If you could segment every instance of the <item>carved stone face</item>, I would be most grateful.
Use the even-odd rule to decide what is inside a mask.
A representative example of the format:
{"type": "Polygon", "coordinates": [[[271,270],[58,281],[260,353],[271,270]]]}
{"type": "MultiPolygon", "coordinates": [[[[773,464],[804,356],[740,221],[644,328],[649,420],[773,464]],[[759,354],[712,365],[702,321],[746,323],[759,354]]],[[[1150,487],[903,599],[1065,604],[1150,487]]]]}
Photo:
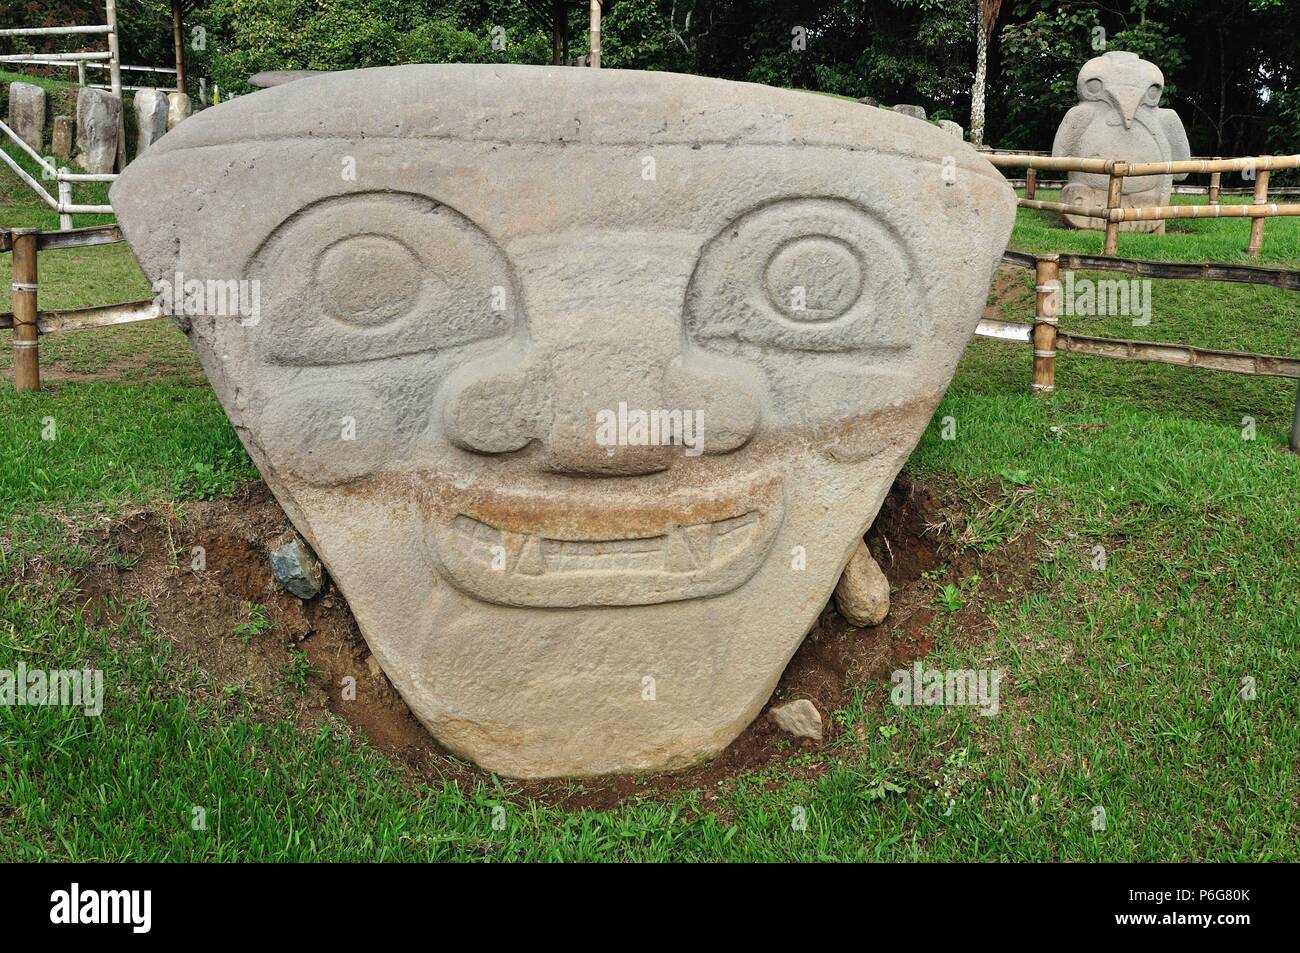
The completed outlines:
{"type": "Polygon", "coordinates": [[[940,129],[847,101],[694,77],[609,70],[484,66],[414,66],[318,76],[234,100],[185,121],[127,170],[111,194],[128,239],[150,279],[248,282],[259,307],[182,319],[222,404],[273,491],[342,589],[376,657],[418,717],[450,749],[507,776],[553,776],[680,767],[723,749],[762,708],[929,419],[976,324],[1014,217],[1015,196],[993,167],[940,129]]]}

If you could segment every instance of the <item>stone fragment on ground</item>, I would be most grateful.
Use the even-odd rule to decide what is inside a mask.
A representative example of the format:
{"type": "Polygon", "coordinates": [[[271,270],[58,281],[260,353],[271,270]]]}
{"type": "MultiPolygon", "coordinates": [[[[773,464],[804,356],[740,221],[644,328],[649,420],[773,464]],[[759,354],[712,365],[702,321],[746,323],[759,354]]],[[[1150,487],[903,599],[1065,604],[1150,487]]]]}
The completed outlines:
{"type": "Polygon", "coordinates": [[[854,626],[867,627],[879,625],[888,614],[890,605],[890,583],[864,542],[860,541],[835,588],[834,597],[840,613],[854,626]]]}
{"type": "Polygon", "coordinates": [[[770,709],[768,713],[775,724],[782,730],[797,737],[809,738],[821,742],[823,735],[823,725],[821,716],[813,702],[807,699],[801,699],[770,709]]]}
{"type": "Polygon", "coordinates": [[[299,539],[294,539],[273,551],[269,556],[273,576],[278,583],[295,596],[305,600],[315,597],[323,588],[323,571],[319,561],[309,547],[299,539]]]}

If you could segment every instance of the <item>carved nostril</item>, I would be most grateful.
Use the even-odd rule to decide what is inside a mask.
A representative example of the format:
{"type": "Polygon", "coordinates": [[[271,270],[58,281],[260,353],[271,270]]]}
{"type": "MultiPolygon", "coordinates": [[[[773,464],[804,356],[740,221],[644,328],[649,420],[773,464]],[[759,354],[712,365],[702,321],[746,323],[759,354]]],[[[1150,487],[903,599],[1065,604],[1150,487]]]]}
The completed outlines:
{"type": "Polygon", "coordinates": [[[665,393],[671,402],[694,412],[702,452],[712,454],[731,452],[745,445],[757,430],[761,414],[760,405],[751,374],[743,366],[721,358],[709,356],[693,358],[689,364],[680,364],[670,367],[665,376],[665,393]]]}
{"type": "Polygon", "coordinates": [[[456,446],[476,453],[497,454],[518,450],[545,434],[551,414],[549,396],[545,387],[541,386],[536,368],[532,364],[502,368],[514,359],[495,359],[464,368],[449,379],[443,417],[447,438],[456,446]]]}

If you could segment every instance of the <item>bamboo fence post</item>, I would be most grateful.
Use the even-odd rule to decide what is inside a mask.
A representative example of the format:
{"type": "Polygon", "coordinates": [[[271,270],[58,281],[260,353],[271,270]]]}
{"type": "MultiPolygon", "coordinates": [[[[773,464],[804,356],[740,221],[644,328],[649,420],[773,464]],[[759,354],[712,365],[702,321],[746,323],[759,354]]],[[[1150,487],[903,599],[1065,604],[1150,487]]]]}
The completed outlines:
{"type": "MultiPolygon", "coordinates": [[[[1123,175],[1116,169],[1112,169],[1108,185],[1107,208],[1112,211],[1122,208],[1122,200],[1123,175]]],[[[1105,232],[1103,254],[1107,256],[1116,256],[1118,252],[1118,237],[1119,223],[1113,216],[1108,216],[1105,232]]]]}
{"type": "Polygon", "coordinates": [[[177,88],[178,92],[184,93],[186,88],[186,81],[184,57],[183,23],[182,0],[171,0],[172,11],[174,50],[177,79],[177,88]]]}
{"type": "Polygon", "coordinates": [[[1055,390],[1055,358],[1057,351],[1060,294],[1059,271],[1059,255],[1037,256],[1035,269],[1036,285],[1036,311],[1031,333],[1033,360],[1031,395],[1051,395],[1055,390]]]}
{"type": "MultiPolygon", "coordinates": [[[[1265,217],[1252,218],[1247,254],[1251,256],[1257,256],[1261,253],[1265,221],[1265,217]]],[[[1270,173],[1266,168],[1257,172],[1253,202],[1255,206],[1267,204],[1270,173]]]]}
{"type": "MultiPolygon", "coordinates": [[[[72,204],[72,187],[70,181],[60,178],[57,185],[59,208],[59,231],[69,231],[74,227],[71,214],[62,210],[72,204]]],[[[60,174],[68,174],[68,168],[60,168],[60,174]]]]}
{"type": "Polygon", "coordinates": [[[12,233],[12,303],[14,324],[12,336],[15,389],[19,392],[40,390],[38,327],[37,322],[38,309],[37,298],[37,231],[33,229],[15,229],[12,233]]]}
{"type": "Polygon", "coordinates": [[[110,78],[110,90],[113,96],[117,98],[119,106],[117,125],[117,147],[116,172],[124,171],[126,163],[125,104],[122,97],[120,62],[120,47],[117,27],[116,0],[105,0],[106,16],[106,23],[110,29],[107,37],[110,56],[109,64],[110,78]]]}
{"type": "Polygon", "coordinates": [[[1035,199],[1037,179],[1037,168],[1029,167],[1026,171],[1025,198],[1032,200],[1035,199]]]}
{"type": "Polygon", "coordinates": [[[86,66],[84,61],[78,61],[76,65],[77,66],[78,80],[78,87],[86,87],[86,66]]]}
{"type": "Polygon", "coordinates": [[[601,14],[602,0],[590,0],[590,46],[589,65],[594,68],[601,68],[601,14]]]}
{"type": "MultiPolygon", "coordinates": [[[[1213,205],[1218,205],[1220,200],[1221,184],[1222,173],[1217,171],[1210,174],[1208,197],[1208,204],[1213,205]]],[[[1214,157],[1217,160],[1221,157],[1214,157]]]]}
{"type": "Polygon", "coordinates": [[[1289,449],[1294,453],[1300,454],[1300,387],[1298,387],[1296,403],[1293,419],[1293,423],[1290,436],[1289,449]]]}

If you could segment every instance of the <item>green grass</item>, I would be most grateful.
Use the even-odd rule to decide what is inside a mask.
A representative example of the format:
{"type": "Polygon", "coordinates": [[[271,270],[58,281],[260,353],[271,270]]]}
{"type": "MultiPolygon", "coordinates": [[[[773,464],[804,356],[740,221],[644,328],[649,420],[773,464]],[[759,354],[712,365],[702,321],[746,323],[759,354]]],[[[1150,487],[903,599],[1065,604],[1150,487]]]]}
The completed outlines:
{"type": "MultiPolygon", "coordinates": [[[[1295,395],[1294,383],[1062,355],[1055,398],[1029,399],[1027,348],[979,339],[967,351],[953,385],[907,468],[911,476],[1005,487],[1005,497],[968,527],[969,542],[987,550],[1026,524],[1038,532],[1037,592],[989,610],[990,635],[976,647],[950,637],[954,606],[972,590],[936,594],[935,647],[927,666],[1002,668],[1001,713],[987,719],[967,710],[882,706],[889,685],[867,681],[835,719],[849,730],[833,745],[721,786],[599,812],[567,812],[517,798],[510,784],[430,785],[341,726],[306,735],[288,723],[264,720],[252,701],[218,707],[201,688],[203,673],[177,665],[143,603],[118,607],[113,623],[65,597],[76,569],[104,556],[68,528],[139,505],[169,505],[227,492],[255,474],[177,331],[161,323],[52,337],[43,341],[44,366],[63,374],[46,393],[20,396],[0,385],[0,669],[100,665],[107,679],[104,716],[90,719],[63,709],[0,708],[0,859],[155,860],[425,859],[726,860],[1296,860],[1300,715],[1300,458],[1281,451],[1295,395]],[[1241,417],[1257,419],[1255,440],[1243,439],[1241,417]],[[942,418],[955,419],[956,440],[941,439],[942,418]],[[1096,806],[1106,810],[1106,830],[1090,826],[1096,806]],[[48,417],[57,424],[58,440],[40,439],[48,417]],[[1094,569],[1095,546],[1105,547],[1106,569],[1094,569]],[[1239,691],[1246,677],[1258,688],[1252,700],[1239,691]]],[[[1064,319],[1067,330],[1287,354],[1300,354],[1300,296],[1215,282],[1154,282],[1152,325],[1134,329],[1126,318],[1064,319]]],[[[44,299],[70,306],[136,298],[142,282],[120,245],[42,257],[44,299]]],[[[1123,255],[1171,260],[1243,261],[1246,221],[1200,221],[1164,236],[1120,236],[1123,255]]],[[[1098,251],[1101,235],[1054,229],[1047,214],[1021,210],[1012,245],[1018,249],[1098,251]]],[[[1266,262],[1300,267],[1300,222],[1283,218],[1267,223],[1266,262]]],[[[1008,320],[1030,320],[1033,279],[1021,272],[1003,310],[1008,320]]],[[[282,676],[288,693],[312,677],[304,658],[291,659],[282,676]]]]}

